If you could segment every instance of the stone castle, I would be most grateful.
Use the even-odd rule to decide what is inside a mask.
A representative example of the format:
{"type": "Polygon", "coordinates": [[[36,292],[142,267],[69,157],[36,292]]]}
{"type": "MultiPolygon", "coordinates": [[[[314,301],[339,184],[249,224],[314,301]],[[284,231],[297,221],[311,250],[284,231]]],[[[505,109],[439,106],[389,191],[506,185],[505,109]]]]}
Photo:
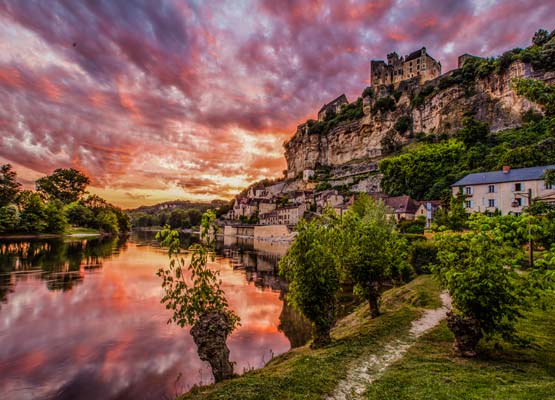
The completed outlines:
{"type": "Polygon", "coordinates": [[[405,57],[401,57],[395,52],[387,54],[387,64],[382,60],[372,60],[370,67],[370,81],[372,86],[375,87],[382,85],[397,85],[403,81],[414,78],[419,78],[419,84],[436,78],[441,75],[441,63],[437,61],[427,53],[426,48],[422,47],[420,50],[415,51],[405,57]]]}

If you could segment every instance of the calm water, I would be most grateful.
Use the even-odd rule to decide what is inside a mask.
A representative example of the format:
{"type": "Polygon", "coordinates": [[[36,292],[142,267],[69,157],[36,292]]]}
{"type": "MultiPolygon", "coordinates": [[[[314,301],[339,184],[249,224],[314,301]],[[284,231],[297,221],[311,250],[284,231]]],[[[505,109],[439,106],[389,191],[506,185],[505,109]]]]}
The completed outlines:
{"type": "MultiPolygon", "coordinates": [[[[0,399],[156,399],[171,398],[197,384],[209,383],[213,380],[208,365],[199,360],[189,330],[166,324],[170,314],[159,301],[163,293],[155,270],[169,262],[166,253],[155,246],[152,234],[145,233],[128,239],[60,240],[0,240],[0,399]]],[[[236,372],[261,367],[272,357],[306,341],[309,330],[299,316],[283,303],[283,293],[287,285],[275,275],[277,261],[286,249],[282,246],[263,243],[227,241],[218,243],[218,259],[210,266],[220,271],[224,289],[231,306],[240,315],[242,326],[227,339],[236,372]]]]}

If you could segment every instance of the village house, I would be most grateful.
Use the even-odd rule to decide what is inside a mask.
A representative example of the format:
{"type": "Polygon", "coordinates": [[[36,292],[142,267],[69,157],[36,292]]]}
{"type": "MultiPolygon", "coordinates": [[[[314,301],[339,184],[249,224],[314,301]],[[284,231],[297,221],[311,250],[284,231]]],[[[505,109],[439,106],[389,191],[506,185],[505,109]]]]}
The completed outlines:
{"type": "Polygon", "coordinates": [[[304,215],[307,209],[306,204],[303,203],[298,205],[289,205],[282,207],[276,209],[270,212],[259,215],[259,223],[262,225],[296,225],[304,215]]]}
{"type": "Polygon", "coordinates": [[[555,169],[555,165],[513,169],[505,165],[502,170],[490,172],[470,174],[451,185],[453,195],[457,196],[460,192],[465,196],[464,207],[468,213],[481,212],[491,212],[500,211],[503,215],[510,214],[518,214],[522,212],[523,208],[528,206],[530,201],[538,198],[548,202],[555,197],[555,191],[553,185],[545,183],[545,171],[555,169]]]}
{"type": "Polygon", "coordinates": [[[389,197],[385,197],[381,199],[387,207],[388,211],[388,215],[394,218],[395,222],[398,222],[402,220],[414,220],[416,217],[416,213],[420,206],[420,203],[407,195],[403,195],[401,196],[389,197]]]}
{"type": "Polygon", "coordinates": [[[314,195],[314,199],[317,209],[320,213],[326,206],[333,208],[342,205],[344,202],[344,198],[337,190],[333,189],[329,189],[318,193],[314,195]]]}
{"type": "Polygon", "coordinates": [[[402,81],[418,77],[420,84],[433,79],[441,75],[441,63],[437,61],[427,53],[426,48],[423,47],[419,50],[415,51],[404,57],[400,57],[396,52],[391,53],[387,55],[387,64],[382,60],[371,60],[370,82],[373,87],[392,84],[396,86],[402,81]]]}
{"type": "Polygon", "coordinates": [[[437,200],[430,200],[428,201],[420,201],[420,205],[416,211],[414,219],[418,219],[420,217],[424,217],[426,220],[426,228],[430,227],[435,213],[442,208],[441,201],[437,200]]]}

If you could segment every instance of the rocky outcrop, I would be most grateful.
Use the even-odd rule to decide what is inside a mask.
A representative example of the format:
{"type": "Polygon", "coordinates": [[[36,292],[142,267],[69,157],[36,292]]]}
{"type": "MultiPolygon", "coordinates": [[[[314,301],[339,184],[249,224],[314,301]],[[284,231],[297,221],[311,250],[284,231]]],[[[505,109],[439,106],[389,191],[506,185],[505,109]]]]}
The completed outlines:
{"type": "MultiPolygon", "coordinates": [[[[522,124],[521,114],[530,109],[540,110],[538,106],[515,93],[511,86],[511,79],[526,77],[542,80],[551,83],[555,82],[555,72],[534,71],[531,65],[516,60],[502,75],[493,73],[469,87],[457,84],[445,88],[441,90],[437,89],[427,96],[421,105],[416,105],[412,99],[423,89],[417,81],[404,81],[394,93],[392,88],[382,86],[373,97],[368,96],[363,99],[364,116],[357,120],[338,125],[325,134],[311,134],[307,124],[300,125],[292,138],[284,144],[289,176],[296,176],[306,169],[314,169],[320,166],[336,166],[349,163],[361,159],[379,159],[384,151],[384,137],[402,144],[408,142],[414,133],[421,132],[428,134],[453,133],[461,128],[463,117],[469,115],[488,123],[493,132],[522,124]],[[397,98],[394,110],[381,111],[377,104],[380,98],[393,95],[397,98]],[[405,133],[399,134],[395,129],[395,124],[402,117],[409,117],[413,124],[405,133]]],[[[426,83],[426,86],[438,87],[443,79],[452,75],[453,71],[426,83]]]]}

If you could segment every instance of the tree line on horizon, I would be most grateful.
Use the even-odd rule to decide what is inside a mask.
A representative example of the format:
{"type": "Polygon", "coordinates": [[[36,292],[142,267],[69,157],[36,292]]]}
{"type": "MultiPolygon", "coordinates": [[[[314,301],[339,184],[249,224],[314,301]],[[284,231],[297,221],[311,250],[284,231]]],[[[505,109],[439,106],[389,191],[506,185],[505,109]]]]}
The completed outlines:
{"type": "Polygon", "coordinates": [[[0,233],[5,234],[58,234],[66,232],[70,227],[88,228],[94,229],[106,234],[121,234],[130,231],[130,221],[128,216],[119,208],[109,203],[98,195],[89,194],[86,189],[91,180],[81,172],[72,168],[66,169],[58,168],[50,175],[44,176],[35,182],[36,190],[23,190],[21,185],[17,180],[17,175],[10,164],[5,164],[0,167],[0,233]]]}

